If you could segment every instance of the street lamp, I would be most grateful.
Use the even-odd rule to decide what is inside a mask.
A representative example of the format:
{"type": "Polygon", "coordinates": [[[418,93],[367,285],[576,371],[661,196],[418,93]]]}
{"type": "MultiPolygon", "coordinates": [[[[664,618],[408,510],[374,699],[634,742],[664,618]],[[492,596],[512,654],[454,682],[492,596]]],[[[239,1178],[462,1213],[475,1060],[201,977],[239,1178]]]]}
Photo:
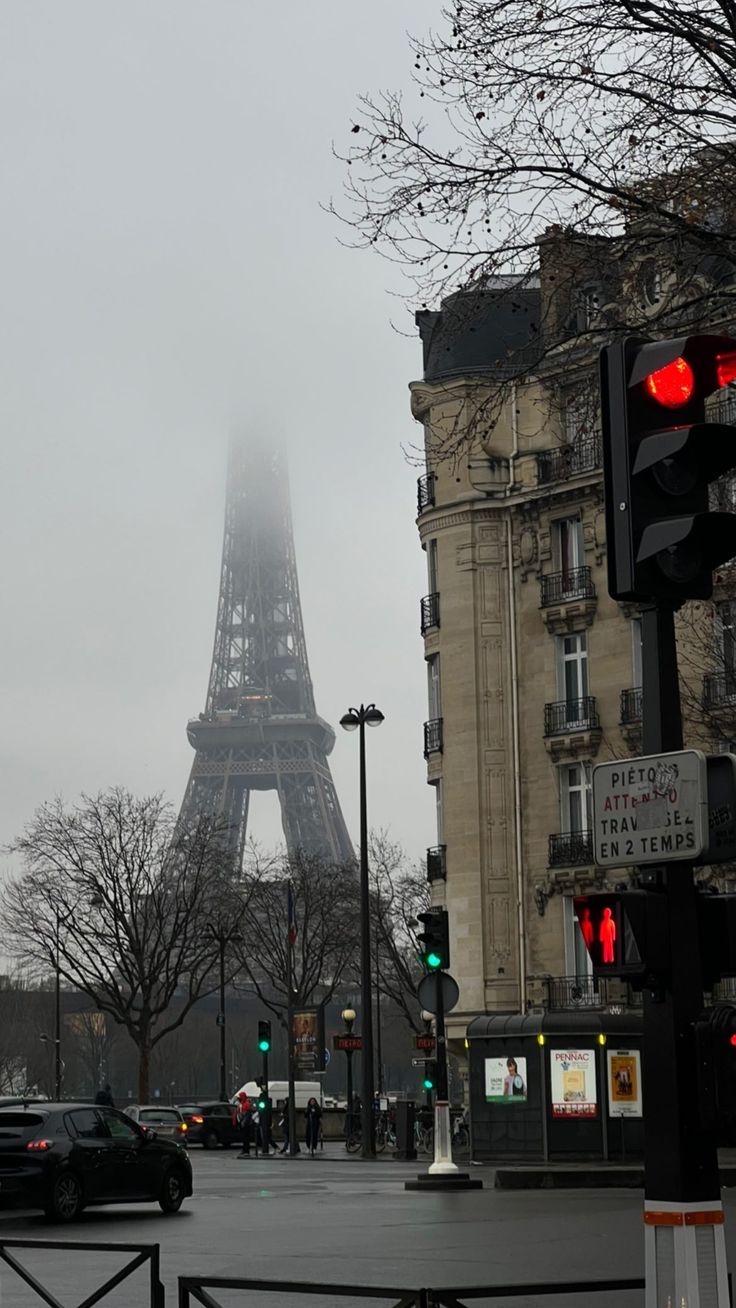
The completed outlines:
{"type": "Polygon", "coordinates": [[[372,703],[358,708],[351,707],[340,720],[340,725],[347,731],[360,730],[360,906],[361,920],[360,947],[361,969],[361,1017],[363,1029],[361,1120],[363,1157],[375,1158],[375,1126],[373,1110],[374,1079],[370,928],[370,902],[368,870],[365,733],[365,726],[378,727],[384,720],[384,715],[372,703]]]}
{"type": "Polygon", "coordinates": [[[218,944],[219,952],[219,1009],[216,1020],[219,1031],[219,1095],[221,1104],[227,1102],[226,1063],[226,1027],[225,998],[225,952],[226,944],[230,938],[229,934],[216,924],[208,923],[208,931],[213,940],[218,944]]]}
{"type": "MultiPolygon", "coordinates": [[[[352,1128],[353,1096],[352,1069],[352,1049],[346,1047],[347,1071],[347,1103],[346,1126],[346,1138],[350,1136],[352,1128]]],[[[341,1012],[342,1019],[345,1025],[346,1034],[351,1034],[356,1017],[355,1009],[347,1008],[341,1012]]]]}

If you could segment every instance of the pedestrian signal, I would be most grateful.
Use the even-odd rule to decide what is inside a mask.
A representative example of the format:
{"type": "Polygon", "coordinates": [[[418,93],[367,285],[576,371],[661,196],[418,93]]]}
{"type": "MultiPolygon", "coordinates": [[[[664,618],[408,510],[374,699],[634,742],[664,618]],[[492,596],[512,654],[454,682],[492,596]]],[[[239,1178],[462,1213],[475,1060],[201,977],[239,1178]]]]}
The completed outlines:
{"type": "Polygon", "coordinates": [[[604,348],[601,355],[601,404],[609,592],[617,600],[680,602],[712,596],[712,569],[736,555],[736,513],[711,511],[710,484],[736,467],[736,428],[706,413],[705,399],[736,380],[736,341],[726,336],[704,334],[654,342],[641,338],[627,338],[604,348]]]}
{"type": "Polygon", "coordinates": [[[667,905],[665,897],[654,892],[631,890],[575,896],[574,905],[577,928],[590,958],[594,976],[616,976],[632,979],[650,974],[660,974],[669,966],[669,956],[666,919],[667,905]]]}
{"type": "Polygon", "coordinates": [[[266,1053],[271,1049],[271,1022],[268,1020],[258,1020],[258,1047],[261,1052],[266,1053]]]}
{"type": "Polygon", "coordinates": [[[699,1115],[703,1128],[715,1132],[719,1144],[733,1144],[736,1139],[736,1006],[722,1003],[704,1011],[695,1025],[698,1086],[699,1115]]]}

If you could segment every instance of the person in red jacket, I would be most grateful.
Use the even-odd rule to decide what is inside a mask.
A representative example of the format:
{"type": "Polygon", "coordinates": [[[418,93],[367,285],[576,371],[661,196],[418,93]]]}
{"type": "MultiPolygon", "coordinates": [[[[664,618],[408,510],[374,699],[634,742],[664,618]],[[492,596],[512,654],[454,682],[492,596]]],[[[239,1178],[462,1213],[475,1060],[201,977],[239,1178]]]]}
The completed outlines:
{"type": "Polygon", "coordinates": [[[233,1114],[233,1123],[240,1132],[241,1140],[241,1150],[237,1157],[241,1158],[249,1156],[253,1122],[253,1106],[246,1093],[241,1091],[238,1097],[238,1103],[233,1114]]]}

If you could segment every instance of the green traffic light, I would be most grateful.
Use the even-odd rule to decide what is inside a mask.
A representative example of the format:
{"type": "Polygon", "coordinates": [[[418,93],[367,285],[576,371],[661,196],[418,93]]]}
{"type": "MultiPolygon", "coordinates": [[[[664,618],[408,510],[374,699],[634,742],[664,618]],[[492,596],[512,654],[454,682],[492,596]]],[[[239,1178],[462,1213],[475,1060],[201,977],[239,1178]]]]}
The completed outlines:
{"type": "Polygon", "coordinates": [[[442,959],[436,952],[432,951],[426,955],[426,965],[431,969],[435,970],[441,967],[442,959]]]}
{"type": "Polygon", "coordinates": [[[423,1084],[425,1089],[429,1090],[433,1089],[433,1082],[431,1078],[425,1077],[423,1084]]]}
{"type": "Polygon", "coordinates": [[[257,1101],[257,1106],[259,1110],[265,1110],[266,1106],[266,1101],[262,1099],[257,1101]]]}
{"type": "Polygon", "coordinates": [[[265,1053],[269,1051],[270,1047],[270,1042],[266,1040],[260,1040],[258,1046],[260,1051],[265,1053]]]}

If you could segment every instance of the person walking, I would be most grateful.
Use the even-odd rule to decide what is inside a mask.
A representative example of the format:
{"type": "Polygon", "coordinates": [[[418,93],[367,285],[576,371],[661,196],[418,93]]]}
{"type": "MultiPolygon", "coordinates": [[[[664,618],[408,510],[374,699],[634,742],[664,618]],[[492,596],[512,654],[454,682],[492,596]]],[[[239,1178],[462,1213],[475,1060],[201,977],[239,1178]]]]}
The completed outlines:
{"type": "Polygon", "coordinates": [[[321,1108],[315,1097],[311,1097],[308,1101],[305,1112],[306,1132],[305,1142],[311,1156],[314,1157],[319,1141],[322,1112],[321,1108]]]}
{"type": "Polygon", "coordinates": [[[251,1102],[245,1092],[240,1092],[238,1099],[238,1104],[233,1116],[234,1123],[239,1131],[241,1139],[241,1150],[237,1157],[241,1158],[250,1156],[250,1147],[253,1118],[253,1108],[251,1102]]]}
{"type": "Polygon", "coordinates": [[[95,1097],[95,1104],[100,1105],[114,1107],[114,1102],[109,1082],[104,1088],[98,1090],[95,1097]]]}

